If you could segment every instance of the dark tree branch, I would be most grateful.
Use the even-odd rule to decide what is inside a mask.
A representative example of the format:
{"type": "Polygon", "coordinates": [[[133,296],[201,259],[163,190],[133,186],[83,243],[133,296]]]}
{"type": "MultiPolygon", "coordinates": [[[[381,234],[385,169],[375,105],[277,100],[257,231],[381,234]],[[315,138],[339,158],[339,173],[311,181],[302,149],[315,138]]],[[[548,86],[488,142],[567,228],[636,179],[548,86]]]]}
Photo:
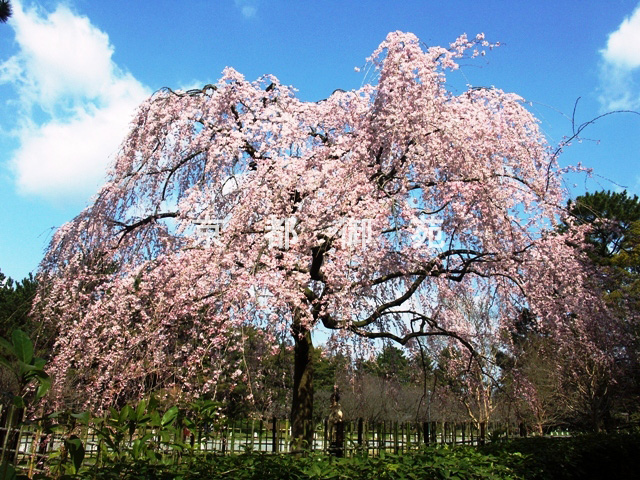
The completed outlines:
{"type": "Polygon", "coordinates": [[[352,327],[359,328],[367,326],[376,321],[383,314],[392,307],[401,305],[412,296],[426,278],[426,275],[420,275],[411,285],[404,294],[395,299],[378,306],[374,312],[367,318],[361,321],[352,321],[352,327]]]}
{"type": "Polygon", "coordinates": [[[118,247],[126,235],[141,227],[165,218],[176,218],[179,214],[176,212],[167,212],[163,213],[160,213],[148,216],[136,222],[131,224],[127,224],[116,220],[111,220],[114,224],[121,227],[121,230],[117,233],[122,235],[121,236],[118,242],[118,247]]]}

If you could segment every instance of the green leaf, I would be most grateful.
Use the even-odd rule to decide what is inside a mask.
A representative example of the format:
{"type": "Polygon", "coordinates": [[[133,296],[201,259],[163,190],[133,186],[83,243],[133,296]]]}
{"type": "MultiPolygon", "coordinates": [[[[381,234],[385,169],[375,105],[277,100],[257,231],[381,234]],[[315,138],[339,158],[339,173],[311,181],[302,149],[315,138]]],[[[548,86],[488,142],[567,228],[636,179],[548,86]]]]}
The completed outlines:
{"type": "Polygon", "coordinates": [[[174,422],[177,417],[179,410],[177,406],[174,406],[167,410],[163,416],[161,421],[161,425],[164,427],[169,425],[174,422]]]}
{"type": "Polygon", "coordinates": [[[151,449],[147,449],[145,452],[145,453],[147,457],[150,461],[159,461],[161,458],[161,454],[151,449]]]}
{"type": "Polygon", "coordinates": [[[32,362],[35,367],[40,370],[43,370],[47,362],[46,359],[40,358],[34,358],[33,362],[32,362]]]}
{"type": "Polygon", "coordinates": [[[151,426],[156,427],[160,427],[161,425],[161,421],[159,413],[156,411],[152,411],[150,415],[150,419],[149,422],[151,426]]]}
{"type": "Polygon", "coordinates": [[[125,405],[121,410],[119,414],[118,422],[121,424],[126,422],[130,419],[133,412],[132,408],[128,405],[125,405]]]}
{"type": "Polygon", "coordinates": [[[25,364],[22,362],[20,362],[21,370],[25,372],[24,376],[26,380],[30,380],[34,378],[41,379],[48,379],[49,375],[43,370],[38,369],[34,366],[25,364]]]}
{"type": "Polygon", "coordinates": [[[147,406],[147,402],[143,399],[138,404],[135,411],[137,419],[138,418],[139,419],[143,416],[147,406]]]}
{"type": "Polygon", "coordinates": [[[4,480],[12,480],[16,479],[16,472],[14,466],[7,462],[5,462],[0,465],[0,478],[4,480]]]}
{"type": "Polygon", "coordinates": [[[82,423],[86,425],[89,423],[91,416],[90,418],[90,413],[87,411],[83,412],[77,414],[73,413],[69,416],[78,420],[82,423]]]}
{"type": "Polygon", "coordinates": [[[12,369],[12,366],[8,359],[2,356],[0,356],[0,364],[4,366],[8,369],[12,369]]]}
{"type": "Polygon", "coordinates": [[[152,393],[149,399],[148,408],[149,411],[153,411],[157,409],[159,405],[159,400],[155,397],[152,393]]]}
{"type": "Polygon", "coordinates": [[[29,338],[26,333],[19,329],[15,329],[12,334],[12,341],[14,353],[19,360],[27,364],[31,363],[33,359],[33,343],[29,338]]]}
{"type": "Polygon", "coordinates": [[[134,459],[138,458],[140,453],[140,450],[143,444],[141,440],[142,439],[137,439],[133,442],[132,447],[132,455],[134,459]]]}
{"type": "Polygon", "coordinates": [[[119,451],[119,449],[114,441],[112,440],[111,435],[108,429],[95,428],[95,430],[98,435],[99,439],[100,439],[105,442],[110,449],[114,451],[119,451]]]}
{"type": "Polygon", "coordinates": [[[17,396],[17,395],[13,397],[13,405],[18,408],[25,408],[25,404],[24,400],[21,396],[17,396]]]}
{"type": "Polygon", "coordinates": [[[52,383],[50,378],[45,378],[47,379],[40,379],[38,388],[36,392],[36,400],[38,400],[45,396],[47,392],[48,392],[50,388],[52,383]]]}
{"type": "Polygon", "coordinates": [[[4,338],[0,337],[0,345],[8,354],[15,355],[13,345],[4,338]]]}
{"type": "Polygon", "coordinates": [[[85,456],[85,449],[79,437],[72,435],[65,443],[72,461],[73,469],[73,474],[77,473],[80,469],[85,456]]]}

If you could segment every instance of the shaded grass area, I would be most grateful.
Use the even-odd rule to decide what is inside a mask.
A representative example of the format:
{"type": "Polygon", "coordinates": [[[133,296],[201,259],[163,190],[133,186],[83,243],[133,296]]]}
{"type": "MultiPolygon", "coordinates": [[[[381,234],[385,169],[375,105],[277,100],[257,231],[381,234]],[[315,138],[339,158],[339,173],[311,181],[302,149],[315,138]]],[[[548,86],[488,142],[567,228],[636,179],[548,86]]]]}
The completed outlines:
{"type": "MultiPolygon", "coordinates": [[[[494,443],[480,448],[439,446],[401,455],[382,455],[374,457],[359,457],[340,459],[321,454],[315,454],[305,458],[288,455],[273,455],[253,453],[223,456],[211,454],[184,455],[178,463],[164,464],[141,460],[136,461],[129,459],[97,468],[83,467],[78,474],[61,476],[56,478],[97,479],[172,479],[197,480],[204,479],[265,480],[324,479],[328,480],[349,479],[460,479],[538,479],[640,479],[640,434],[622,435],[587,435],[568,438],[530,438],[494,443]]],[[[35,476],[44,479],[57,477],[35,476]]]]}
{"type": "Polygon", "coordinates": [[[589,480],[607,480],[634,479],[640,478],[640,432],[629,434],[594,434],[582,435],[566,438],[544,438],[536,437],[493,443],[481,448],[481,452],[498,457],[520,477],[533,480],[570,480],[574,479],[589,480]]]}

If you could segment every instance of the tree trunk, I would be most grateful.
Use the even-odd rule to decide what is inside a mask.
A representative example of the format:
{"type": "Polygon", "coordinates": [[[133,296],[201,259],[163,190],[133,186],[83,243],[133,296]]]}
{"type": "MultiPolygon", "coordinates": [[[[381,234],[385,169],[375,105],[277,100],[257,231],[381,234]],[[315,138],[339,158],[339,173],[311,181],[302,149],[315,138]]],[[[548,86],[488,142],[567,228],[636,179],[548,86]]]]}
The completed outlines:
{"type": "Polygon", "coordinates": [[[302,327],[299,323],[294,321],[292,332],[294,339],[294,368],[293,395],[291,413],[291,447],[293,451],[311,450],[313,445],[313,358],[313,348],[310,330],[302,327]]]}

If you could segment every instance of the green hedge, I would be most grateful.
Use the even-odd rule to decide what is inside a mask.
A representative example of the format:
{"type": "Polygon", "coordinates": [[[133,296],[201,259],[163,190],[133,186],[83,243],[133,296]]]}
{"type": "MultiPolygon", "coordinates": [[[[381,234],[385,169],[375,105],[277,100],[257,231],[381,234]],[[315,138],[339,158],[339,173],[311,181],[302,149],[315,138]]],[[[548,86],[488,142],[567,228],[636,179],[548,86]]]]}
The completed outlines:
{"type": "Polygon", "coordinates": [[[533,480],[569,480],[573,479],[588,480],[620,480],[640,478],[640,433],[630,434],[596,434],[582,435],[566,438],[546,438],[534,437],[490,444],[483,447],[481,451],[498,457],[521,477],[533,480]]]}

